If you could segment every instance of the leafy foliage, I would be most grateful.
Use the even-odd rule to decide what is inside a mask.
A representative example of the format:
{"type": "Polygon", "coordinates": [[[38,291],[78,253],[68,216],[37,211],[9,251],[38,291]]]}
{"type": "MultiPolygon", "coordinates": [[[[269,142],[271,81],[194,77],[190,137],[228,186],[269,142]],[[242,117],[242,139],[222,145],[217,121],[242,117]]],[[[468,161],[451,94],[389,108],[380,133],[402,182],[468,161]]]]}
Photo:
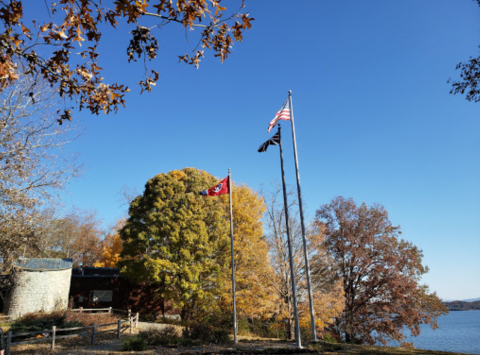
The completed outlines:
{"type": "Polygon", "coordinates": [[[158,346],[164,346],[172,344],[175,344],[179,342],[179,337],[177,329],[173,326],[166,325],[161,329],[153,328],[149,328],[141,330],[137,335],[145,341],[147,345],[158,346]]]}
{"type": "MultiPolygon", "coordinates": [[[[272,283],[273,272],[270,262],[268,245],[264,237],[262,218],[265,211],[265,205],[262,197],[247,186],[243,185],[238,186],[232,183],[232,199],[233,221],[234,249],[236,288],[236,303],[238,316],[263,321],[271,317],[276,310],[278,298],[272,283]]],[[[231,274],[227,274],[228,278],[225,282],[226,286],[224,290],[221,308],[229,313],[231,320],[232,291],[231,274]]],[[[225,194],[221,199],[224,209],[225,216],[229,218],[229,198],[225,194]]]]}
{"type": "Polygon", "coordinates": [[[40,332],[46,329],[49,330],[54,326],[58,328],[69,328],[86,326],[90,326],[94,324],[106,324],[115,323],[119,318],[111,314],[82,313],[63,311],[54,311],[49,313],[45,312],[28,313],[14,321],[11,325],[11,329],[13,333],[33,332],[38,331],[40,332]]]}
{"type": "MultiPolygon", "coordinates": [[[[38,12],[31,23],[27,23],[25,12],[31,10],[26,1],[15,0],[0,3],[0,20],[4,28],[0,35],[0,90],[13,83],[18,79],[15,58],[23,58],[29,65],[28,73],[32,75],[40,74],[53,86],[58,87],[59,96],[77,100],[79,109],[86,109],[93,113],[117,111],[120,105],[125,105],[125,94],[130,90],[123,84],[105,84],[102,75],[102,69],[99,64],[99,52],[101,45],[102,32],[109,30],[120,31],[122,22],[126,21],[131,35],[127,51],[128,62],[142,59],[146,62],[156,59],[159,46],[153,30],[171,24],[178,24],[186,29],[202,28],[198,44],[192,53],[179,56],[181,62],[198,66],[206,48],[210,50],[223,62],[227,57],[234,41],[241,41],[245,30],[251,27],[250,20],[247,13],[241,12],[244,6],[243,0],[239,11],[226,16],[226,7],[221,6],[221,0],[172,1],[164,0],[117,0],[105,3],[99,0],[64,0],[56,2],[49,0],[44,2],[50,17],[38,20],[38,12]],[[152,27],[146,27],[147,18],[157,19],[157,24],[152,27]],[[72,56],[72,52],[79,54],[72,56]]],[[[148,68],[145,64],[145,77],[138,82],[143,90],[151,91],[159,78],[159,73],[148,68]]],[[[71,118],[71,109],[65,108],[58,118],[60,123],[71,118]]]]}
{"type": "Polygon", "coordinates": [[[138,196],[130,205],[128,218],[120,233],[123,243],[122,260],[119,265],[126,276],[138,281],[144,281],[157,286],[160,297],[173,301],[174,306],[181,310],[182,320],[188,320],[199,311],[213,306],[223,287],[224,274],[228,271],[228,227],[223,210],[217,199],[205,198],[198,193],[214,185],[216,181],[213,176],[192,167],[157,175],[148,181],[142,196],[138,196]]]}
{"type": "Polygon", "coordinates": [[[480,100],[480,57],[472,57],[466,62],[457,64],[456,69],[460,71],[460,80],[456,81],[449,80],[448,82],[452,82],[452,88],[450,93],[455,95],[460,94],[465,95],[465,97],[468,101],[479,102],[480,100]]]}
{"type": "Polygon", "coordinates": [[[65,312],[58,312],[46,313],[44,312],[27,314],[16,320],[11,324],[11,329],[13,333],[22,333],[27,332],[42,331],[45,329],[50,329],[54,326],[61,328],[66,328],[79,327],[85,325],[77,320],[68,320],[65,312]]]}
{"type": "Polygon", "coordinates": [[[230,342],[229,332],[223,329],[220,329],[208,324],[202,323],[194,323],[184,328],[183,338],[194,340],[198,340],[207,343],[221,344],[230,342]]]}
{"type": "Polygon", "coordinates": [[[101,256],[99,261],[95,262],[94,267],[100,267],[115,268],[121,259],[120,255],[123,249],[123,243],[118,232],[124,225],[124,220],[120,220],[111,231],[111,232],[107,234],[102,242],[102,247],[101,256]]]}
{"type": "Polygon", "coordinates": [[[405,337],[403,333],[404,327],[408,328],[414,336],[420,335],[420,324],[430,324],[433,329],[437,328],[436,317],[449,312],[434,292],[429,294],[427,286],[419,284],[420,277],[428,271],[427,267],[422,265],[423,252],[411,243],[399,238],[401,227],[393,226],[384,207],[380,205],[368,206],[364,203],[358,207],[352,199],[337,197],[329,204],[322,206],[316,213],[316,224],[325,230],[326,236],[325,244],[335,261],[335,271],[342,280],[345,294],[345,306],[343,316],[337,317],[336,328],[346,342],[375,344],[376,340],[385,343],[388,339],[403,341],[405,337]]]}
{"type": "Polygon", "coordinates": [[[144,339],[139,336],[128,336],[130,337],[123,338],[122,341],[122,348],[121,346],[122,351],[143,351],[146,349],[146,345],[147,345],[144,339]]]}
{"type": "MultiPolygon", "coordinates": [[[[465,95],[465,97],[468,101],[479,102],[480,100],[480,56],[478,57],[470,57],[468,61],[458,63],[455,70],[460,70],[460,79],[456,81],[450,79],[447,81],[452,83],[452,87],[450,93],[455,95],[458,94],[465,95]]],[[[473,0],[476,1],[480,7],[480,0],[473,0]]]]}

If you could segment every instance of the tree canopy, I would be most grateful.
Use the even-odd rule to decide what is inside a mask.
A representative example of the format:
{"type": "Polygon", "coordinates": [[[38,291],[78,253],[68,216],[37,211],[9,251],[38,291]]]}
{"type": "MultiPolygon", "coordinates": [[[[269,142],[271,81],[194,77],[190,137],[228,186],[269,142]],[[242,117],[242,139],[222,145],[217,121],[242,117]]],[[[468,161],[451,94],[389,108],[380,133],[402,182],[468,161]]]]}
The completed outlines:
{"type": "Polygon", "coordinates": [[[212,305],[224,286],[225,275],[228,271],[229,261],[229,225],[221,205],[216,199],[202,197],[199,192],[214,185],[216,181],[214,177],[207,173],[193,168],[186,168],[156,175],[146,183],[144,194],[134,199],[129,208],[129,217],[120,232],[123,243],[122,260],[119,264],[123,273],[137,281],[143,281],[157,286],[159,297],[173,301],[174,306],[181,310],[181,317],[185,320],[189,319],[197,312],[212,305]]]}
{"type": "MultiPolygon", "coordinates": [[[[99,64],[102,34],[108,29],[114,29],[121,36],[131,36],[126,51],[128,62],[142,60],[145,66],[145,75],[139,82],[142,91],[150,91],[159,79],[159,73],[147,67],[147,62],[155,59],[158,53],[159,45],[154,31],[168,25],[177,25],[189,30],[200,29],[198,43],[191,52],[179,55],[179,61],[198,67],[205,50],[211,50],[222,62],[227,58],[234,41],[242,41],[244,31],[252,26],[247,12],[243,12],[244,0],[240,3],[240,9],[228,13],[226,7],[221,5],[221,0],[170,1],[166,0],[116,0],[112,1],[90,0],[75,1],[77,0],[44,1],[45,18],[39,18],[39,13],[28,14],[35,19],[28,21],[27,13],[34,7],[26,1],[18,0],[0,2],[0,21],[4,27],[0,35],[0,90],[18,80],[16,61],[20,57],[28,63],[29,69],[27,73],[33,75],[40,74],[53,86],[57,88],[60,96],[78,101],[78,109],[86,109],[93,113],[117,111],[119,106],[125,105],[125,95],[129,90],[124,83],[105,83],[101,73],[103,69],[99,64]],[[152,27],[147,18],[157,21],[152,27]],[[121,32],[126,26],[129,30],[121,32]]],[[[71,110],[67,106],[59,116],[60,123],[66,119],[71,120],[71,110]]]]}
{"type": "Polygon", "coordinates": [[[337,318],[336,328],[344,340],[348,342],[374,344],[377,340],[385,344],[388,339],[404,341],[403,328],[408,328],[414,336],[420,335],[420,324],[430,324],[435,330],[437,317],[448,312],[435,293],[428,293],[428,287],[419,283],[422,275],[428,272],[428,268],[422,264],[422,251],[410,242],[398,238],[401,232],[399,226],[393,226],[384,207],[379,205],[368,206],[364,203],[358,206],[353,200],[337,197],[330,203],[321,207],[316,214],[316,224],[325,229],[327,249],[335,261],[335,271],[342,280],[345,294],[345,306],[343,316],[337,318]]]}
{"type": "Polygon", "coordinates": [[[123,226],[125,221],[121,218],[111,230],[105,237],[101,243],[101,255],[98,261],[95,262],[94,267],[100,267],[115,268],[121,259],[120,255],[123,248],[123,244],[122,240],[119,235],[119,231],[123,226]]]}

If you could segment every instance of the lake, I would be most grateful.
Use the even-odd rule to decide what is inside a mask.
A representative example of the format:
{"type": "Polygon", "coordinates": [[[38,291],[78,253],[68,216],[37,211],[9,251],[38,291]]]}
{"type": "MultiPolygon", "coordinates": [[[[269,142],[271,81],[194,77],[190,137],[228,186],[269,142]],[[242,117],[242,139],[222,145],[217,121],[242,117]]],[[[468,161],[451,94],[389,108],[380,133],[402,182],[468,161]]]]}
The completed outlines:
{"type": "Polygon", "coordinates": [[[480,354],[480,311],[452,311],[447,315],[439,317],[438,322],[439,328],[434,331],[427,325],[421,325],[421,335],[417,337],[408,336],[406,340],[413,343],[414,346],[419,349],[457,352],[473,354],[480,354]]]}

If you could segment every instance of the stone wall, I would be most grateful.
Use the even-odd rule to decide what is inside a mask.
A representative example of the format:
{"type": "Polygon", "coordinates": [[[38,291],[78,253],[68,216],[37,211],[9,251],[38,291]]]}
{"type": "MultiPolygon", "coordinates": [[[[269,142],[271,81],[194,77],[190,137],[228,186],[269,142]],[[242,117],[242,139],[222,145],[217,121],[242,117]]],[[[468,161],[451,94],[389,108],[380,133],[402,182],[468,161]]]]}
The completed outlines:
{"type": "Polygon", "coordinates": [[[15,319],[27,313],[43,311],[49,312],[55,310],[67,309],[68,305],[72,268],[59,270],[38,271],[26,270],[17,269],[14,278],[14,284],[5,304],[5,313],[15,319]]]}

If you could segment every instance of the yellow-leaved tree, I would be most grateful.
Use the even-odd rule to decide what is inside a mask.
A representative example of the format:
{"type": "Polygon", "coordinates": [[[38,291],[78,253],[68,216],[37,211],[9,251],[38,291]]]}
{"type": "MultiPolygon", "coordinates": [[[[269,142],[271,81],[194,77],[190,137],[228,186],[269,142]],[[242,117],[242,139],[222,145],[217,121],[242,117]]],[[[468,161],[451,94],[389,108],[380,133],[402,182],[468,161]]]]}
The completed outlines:
{"type": "MultiPolygon", "coordinates": [[[[268,245],[265,239],[262,220],[265,209],[264,201],[257,193],[247,186],[232,184],[232,201],[233,217],[234,249],[236,288],[236,302],[238,318],[249,323],[261,322],[271,318],[277,307],[278,295],[274,289],[274,285],[271,281],[274,275],[270,262],[268,245]]],[[[231,314],[232,304],[232,284],[230,279],[225,281],[226,286],[222,298],[222,309],[231,314]]],[[[227,194],[221,197],[226,215],[229,215],[229,199],[227,194]]]]}
{"type": "Polygon", "coordinates": [[[106,236],[102,243],[101,259],[94,264],[95,267],[102,267],[115,268],[121,259],[120,255],[123,249],[123,242],[118,233],[118,231],[125,225],[125,220],[121,218],[106,236]]]}

